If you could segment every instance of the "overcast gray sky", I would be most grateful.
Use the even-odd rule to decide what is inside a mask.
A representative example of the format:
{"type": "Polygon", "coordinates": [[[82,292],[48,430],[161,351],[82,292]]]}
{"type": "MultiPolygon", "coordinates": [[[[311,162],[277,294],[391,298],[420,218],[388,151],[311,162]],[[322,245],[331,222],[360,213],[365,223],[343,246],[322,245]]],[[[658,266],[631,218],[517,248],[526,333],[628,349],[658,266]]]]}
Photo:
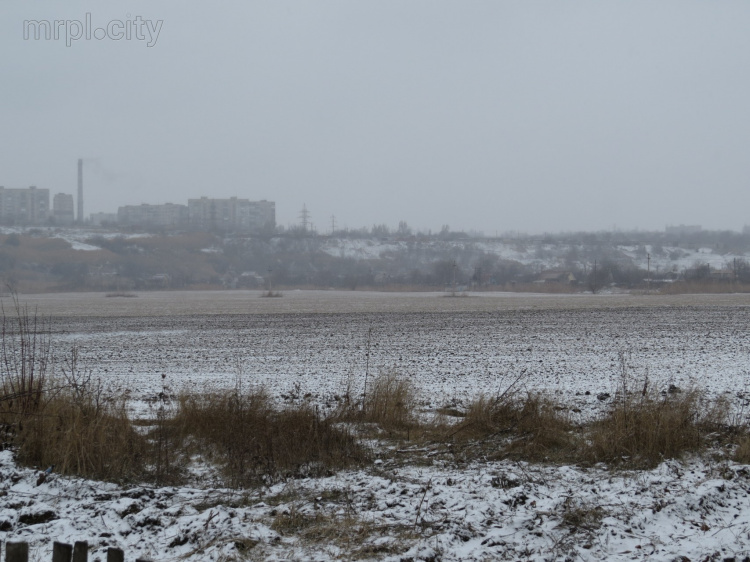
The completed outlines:
{"type": "Polygon", "coordinates": [[[305,203],[319,232],[328,231],[334,214],[338,228],[407,221],[412,227],[437,230],[443,225],[487,232],[656,228],[682,223],[737,230],[750,221],[750,1],[494,1],[386,0],[226,2],[214,4],[193,0],[107,3],[90,1],[0,0],[0,186],[17,187],[36,185],[57,192],[76,193],[76,158],[85,157],[86,212],[115,211],[120,204],[176,202],[203,195],[275,200],[279,225],[295,224],[305,203]],[[24,20],[78,20],[85,24],[88,13],[92,30],[109,26],[113,35],[130,26],[131,38],[77,39],[75,24],[59,27],[60,39],[24,39],[24,20]],[[141,28],[145,41],[134,36],[137,17],[161,29],[141,28]]]}

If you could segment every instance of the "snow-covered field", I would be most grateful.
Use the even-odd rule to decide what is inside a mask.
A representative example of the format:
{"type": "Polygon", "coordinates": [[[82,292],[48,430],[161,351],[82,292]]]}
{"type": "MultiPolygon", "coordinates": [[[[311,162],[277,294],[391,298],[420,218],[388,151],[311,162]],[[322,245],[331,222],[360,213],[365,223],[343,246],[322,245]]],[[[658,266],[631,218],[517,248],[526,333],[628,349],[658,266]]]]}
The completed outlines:
{"type": "Polygon", "coordinates": [[[172,392],[232,386],[240,374],[245,385],[265,386],[280,401],[305,398],[328,406],[348,388],[361,387],[365,373],[392,370],[411,378],[420,391],[425,410],[465,403],[481,393],[496,393],[518,377],[521,388],[551,392],[586,418],[607,404],[597,396],[613,393],[622,382],[623,365],[629,376],[665,388],[672,384],[682,388],[697,385],[715,395],[726,394],[739,408],[750,398],[749,337],[750,295],[676,297],[613,295],[548,297],[514,294],[448,298],[433,293],[399,294],[299,291],[277,299],[258,298],[258,293],[242,292],[144,294],[137,298],[106,298],[101,295],[39,296],[28,301],[53,314],[57,354],[64,354],[67,346],[78,345],[84,364],[119,392],[129,392],[135,403],[145,403],[161,392],[164,379],[172,392]],[[147,316],[125,316],[126,309],[142,310],[147,316]],[[192,298],[200,313],[191,315],[192,298]]]}
{"type": "MultiPolygon", "coordinates": [[[[491,295],[449,298],[434,294],[395,294],[300,291],[269,300],[251,292],[183,293],[144,293],[135,298],[106,298],[101,295],[38,295],[20,299],[51,317],[56,354],[76,344],[86,365],[111,388],[128,393],[145,415],[148,401],[162,390],[162,373],[171,391],[232,386],[239,375],[246,385],[264,385],[279,402],[309,399],[325,407],[350,384],[356,389],[363,379],[369,347],[369,371],[394,370],[414,380],[425,409],[464,403],[481,392],[495,393],[518,377],[522,388],[550,391],[584,419],[601,410],[622,380],[623,369],[637,381],[646,377],[658,388],[700,386],[713,395],[725,395],[740,412],[750,397],[749,351],[750,297],[741,294],[676,297],[616,295],[577,296],[491,295]]],[[[129,489],[56,475],[37,488],[35,472],[16,467],[9,452],[0,453],[0,539],[30,541],[46,561],[52,540],[88,540],[100,561],[106,546],[123,546],[129,561],[144,553],[157,560],[323,560],[361,558],[396,560],[741,560],[750,553],[750,469],[719,457],[665,463],[652,471],[616,472],[603,467],[540,466],[508,461],[461,465],[445,459],[414,465],[400,463],[392,453],[359,470],[342,472],[329,478],[293,480],[259,490],[239,492],[214,488],[215,480],[207,474],[197,488],[129,489]]]]}

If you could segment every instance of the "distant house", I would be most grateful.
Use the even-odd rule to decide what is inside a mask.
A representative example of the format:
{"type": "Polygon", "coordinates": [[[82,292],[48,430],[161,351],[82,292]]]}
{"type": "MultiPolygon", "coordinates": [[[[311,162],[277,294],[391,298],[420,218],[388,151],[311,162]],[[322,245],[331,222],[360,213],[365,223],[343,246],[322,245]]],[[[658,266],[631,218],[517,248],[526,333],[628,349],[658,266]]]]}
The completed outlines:
{"type": "Polygon", "coordinates": [[[238,285],[244,288],[256,288],[263,287],[265,283],[265,278],[253,271],[245,271],[239,276],[238,285]]]}
{"type": "Polygon", "coordinates": [[[548,270],[541,273],[534,283],[547,284],[577,284],[577,279],[570,271],[558,270],[548,270]]]}
{"type": "Polygon", "coordinates": [[[156,274],[151,276],[146,279],[146,284],[147,288],[157,289],[161,289],[168,288],[171,283],[171,279],[169,275],[165,273],[161,274],[156,274]]]}
{"type": "Polygon", "coordinates": [[[735,271],[731,269],[725,268],[720,269],[711,269],[710,274],[710,279],[718,281],[731,281],[735,279],[735,271]]]}

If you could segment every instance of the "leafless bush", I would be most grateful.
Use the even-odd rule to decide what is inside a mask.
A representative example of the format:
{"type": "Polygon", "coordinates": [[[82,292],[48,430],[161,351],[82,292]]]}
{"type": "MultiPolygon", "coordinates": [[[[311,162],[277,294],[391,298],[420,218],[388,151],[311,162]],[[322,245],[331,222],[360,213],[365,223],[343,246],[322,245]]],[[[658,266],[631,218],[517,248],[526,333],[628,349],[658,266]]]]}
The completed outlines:
{"type": "Polygon", "coordinates": [[[12,293],[12,307],[7,311],[4,305],[0,305],[2,316],[0,332],[0,416],[4,424],[15,426],[19,418],[33,414],[42,407],[44,394],[47,384],[48,372],[51,365],[50,332],[49,323],[35,312],[30,312],[27,307],[20,304],[16,295],[12,293]]]}

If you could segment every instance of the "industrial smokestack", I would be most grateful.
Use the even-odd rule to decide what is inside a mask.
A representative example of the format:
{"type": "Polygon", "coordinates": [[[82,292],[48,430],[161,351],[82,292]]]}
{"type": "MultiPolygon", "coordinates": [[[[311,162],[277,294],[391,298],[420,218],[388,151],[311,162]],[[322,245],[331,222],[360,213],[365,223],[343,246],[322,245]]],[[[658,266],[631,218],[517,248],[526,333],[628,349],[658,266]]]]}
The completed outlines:
{"type": "Polygon", "coordinates": [[[82,225],[84,221],[83,210],[83,160],[78,158],[78,187],[77,210],[77,222],[82,225]]]}

